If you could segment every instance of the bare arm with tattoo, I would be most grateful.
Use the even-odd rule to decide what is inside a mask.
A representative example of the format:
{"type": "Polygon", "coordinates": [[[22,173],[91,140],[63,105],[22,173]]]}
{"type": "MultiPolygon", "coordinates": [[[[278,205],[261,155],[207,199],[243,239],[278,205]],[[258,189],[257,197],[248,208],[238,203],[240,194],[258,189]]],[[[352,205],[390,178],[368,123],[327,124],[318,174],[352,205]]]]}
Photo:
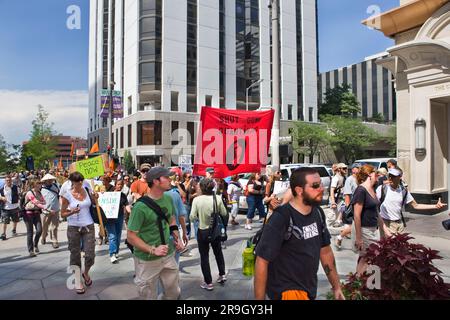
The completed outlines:
{"type": "Polygon", "coordinates": [[[332,287],[335,299],[338,300],[346,300],[342,292],[340,284],[340,280],[337,271],[336,264],[333,252],[330,246],[326,246],[321,249],[320,254],[320,258],[322,266],[327,277],[332,287]]]}

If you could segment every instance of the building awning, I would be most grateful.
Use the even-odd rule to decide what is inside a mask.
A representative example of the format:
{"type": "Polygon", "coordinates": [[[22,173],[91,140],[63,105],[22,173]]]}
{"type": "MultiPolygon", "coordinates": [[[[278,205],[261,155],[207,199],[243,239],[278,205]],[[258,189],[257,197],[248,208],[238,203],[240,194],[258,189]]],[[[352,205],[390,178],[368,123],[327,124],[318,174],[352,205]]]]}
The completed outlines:
{"type": "Polygon", "coordinates": [[[363,24],[367,26],[383,32],[388,37],[392,37],[399,33],[409,30],[422,25],[441,7],[450,1],[450,0],[416,0],[366,20],[362,21],[363,24]]]}

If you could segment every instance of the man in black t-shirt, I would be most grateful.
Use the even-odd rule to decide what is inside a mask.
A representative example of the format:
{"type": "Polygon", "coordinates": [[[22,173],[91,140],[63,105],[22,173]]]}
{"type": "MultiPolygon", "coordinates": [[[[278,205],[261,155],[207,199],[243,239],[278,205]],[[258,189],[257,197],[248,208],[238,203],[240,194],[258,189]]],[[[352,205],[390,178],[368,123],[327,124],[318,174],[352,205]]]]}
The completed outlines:
{"type": "Polygon", "coordinates": [[[341,289],[334,256],[330,244],[330,235],[327,229],[324,215],[322,210],[319,206],[322,200],[323,188],[319,174],[315,169],[306,167],[295,170],[292,174],[290,181],[291,190],[294,198],[288,203],[276,209],[266,225],[256,249],[256,259],[254,284],[255,298],[262,301],[266,295],[273,300],[311,300],[316,298],[317,290],[317,273],[320,259],[324,270],[333,289],[335,299],[344,299],[341,289]]]}

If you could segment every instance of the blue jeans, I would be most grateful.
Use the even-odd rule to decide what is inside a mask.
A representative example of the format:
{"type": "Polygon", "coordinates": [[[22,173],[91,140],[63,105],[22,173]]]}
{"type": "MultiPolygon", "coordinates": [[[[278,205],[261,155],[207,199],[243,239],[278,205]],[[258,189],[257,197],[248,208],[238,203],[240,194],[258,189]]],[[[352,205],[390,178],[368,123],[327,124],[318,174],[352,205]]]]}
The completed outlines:
{"type": "Polygon", "coordinates": [[[264,218],[266,214],[265,209],[263,202],[263,197],[261,196],[249,195],[247,198],[248,209],[247,214],[247,219],[249,219],[250,220],[254,218],[256,209],[258,210],[259,217],[260,219],[264,218]]]}
{"type": "Polygon", "coordinates": [[[123,225],[124,218],[124,214],[119,214],[118,218],[116,219],[108,220],[108,221],[105,225],[106,229],[108,233],[109,241],[109,252],[110,256],[114,256],[113,255],[118,253],[120,245],[123,225]]]}

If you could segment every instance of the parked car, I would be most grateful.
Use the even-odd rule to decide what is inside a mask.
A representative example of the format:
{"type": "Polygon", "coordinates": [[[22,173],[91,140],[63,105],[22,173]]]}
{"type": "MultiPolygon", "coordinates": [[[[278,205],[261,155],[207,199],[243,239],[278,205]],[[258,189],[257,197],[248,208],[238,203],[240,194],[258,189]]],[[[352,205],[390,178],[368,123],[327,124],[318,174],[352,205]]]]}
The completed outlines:
{"type": "Polygon", "coordinates": [[[368,164],[374,166],[376,170],[383,168],[387,169],[387,161],[393,158],[373,158],[371,159],[366,159],[356,160],[355,163],[359,163],[363,165],[366,164],[368,164]]]}
{"type": "Polygon", "coordinates": [[[291,175],[293,170],[300,167],[312,167],[318,171],[321,178],[322,183],[324,187],[324,192],[322,202],[323,204],[327,204],[329,201],[331,181],[332,176],[329,172],[326,166],[317,164],[310,164],[298,163],[296,164],[288,164],[280,166],[280,170],[282,174],[283,180],[286,176],[288,180],[291,175]]]}

